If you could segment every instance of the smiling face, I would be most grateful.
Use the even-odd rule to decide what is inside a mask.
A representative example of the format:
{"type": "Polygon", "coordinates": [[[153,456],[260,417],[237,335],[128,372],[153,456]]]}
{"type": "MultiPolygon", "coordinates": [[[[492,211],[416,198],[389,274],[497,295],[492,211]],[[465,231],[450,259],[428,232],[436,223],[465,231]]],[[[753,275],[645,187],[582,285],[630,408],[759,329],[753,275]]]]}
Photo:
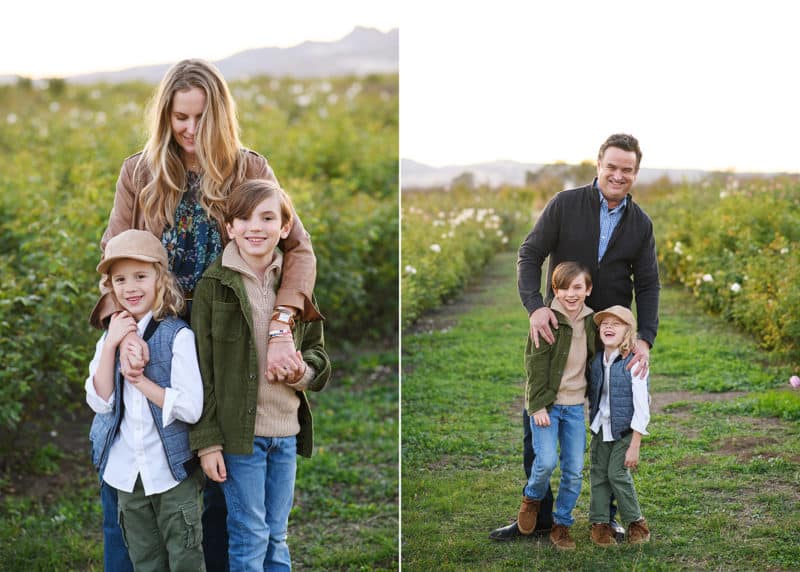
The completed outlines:
{"type": "Polygon", "coordinates": [[[602,193],[608,202],[609,208],[615,208],[628,194],[637,177],[637,159],[635,151],[626,151],[617,147],[608,147],[597,162],[597,170],[598,184],[602,193]]]}
{"type": "Polygon", "coordinates": [[[253,270],[262,271],[271,263],[274,250],[280,239],[288,237],[291,226],[291,220],[283,224],[281,218],[281,204],[278,194],[274,193],[273,195],[263,200],[253,209],[248,218],[233,218],[232,223],[226,223],[226,228],[229,235],[236,243],[243,259],[253,270]]]}
{"type": "Polygon", "coordinates": [[[592,287],[587,285],[586,274],[581,273],[571,280],[567,288],[554,288],[554,294],[568,314],[570,318],[575,319],[583,307],[587,296],[591,294],[592,287]]]}
{"type": "Polygon", "coordinates": [[[199,88],[195,87],[185,91],[177,91],[173,97],[170,113],[170,121],[173,137],[182,150],[184,161],[192,161],[196,148],[195,136],[205,108],[206,97],[204,92],[199,88]]]}
{"type": "Polygon", "coordinates": [[[630,326],[613,316],[608,316],[601,321],[599,327],[599,331],[602,342],[604,346],[607,350],[612,351],[620,347],[623,343],[630,330],[630,326]]]}
{"type": "Polygon", "coordinates": [[[156,299],[157,272],[154,263],[131,259],[122,259],[114,262],[109,271],[110,279],[114,294],[123,308],[132,314],[134,318],[138,321],[153,309],[156,299]]]}

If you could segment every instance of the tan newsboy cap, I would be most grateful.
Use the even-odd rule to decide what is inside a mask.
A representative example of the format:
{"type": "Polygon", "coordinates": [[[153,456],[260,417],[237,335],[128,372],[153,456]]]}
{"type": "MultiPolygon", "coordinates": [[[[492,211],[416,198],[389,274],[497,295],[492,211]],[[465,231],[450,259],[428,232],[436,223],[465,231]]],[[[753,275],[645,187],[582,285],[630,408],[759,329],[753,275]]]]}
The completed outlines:
{"type": "Polygon", "coordinates": [[[594,316],[595,323],[599,326],[601,322],[604,318],[612,316],[617,318],[631,327],[635,329],[637,325],[633,314],[630,309],[620,305],[615,305],[598,312],[594,316]]]}
{"type": "Polygon", "coordinates": [[[148,231],[131,229],[123,232],[109,240],[105,248],[104,257],[97,267],[97,271],[102,274],[106,274],[114,261],[122,259],[132,259],[161,264],[166,269],[168,265],[167,254],[165,249],[158,238],[148,231]]]}

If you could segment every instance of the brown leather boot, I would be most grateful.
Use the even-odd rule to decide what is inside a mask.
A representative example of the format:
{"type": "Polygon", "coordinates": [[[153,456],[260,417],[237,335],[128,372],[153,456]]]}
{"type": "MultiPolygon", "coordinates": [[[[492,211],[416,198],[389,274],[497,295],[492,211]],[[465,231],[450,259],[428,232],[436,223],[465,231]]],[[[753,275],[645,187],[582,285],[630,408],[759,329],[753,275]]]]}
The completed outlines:
{"type": "Polygon", "coordinates": [[[628,542],[632,544],[637,544],[649,542],[650,538],[650,531],[645,518],[640,519],[630,523],[627,532],[628,542]]]}
{"type": "Polygon", "coordinates": [[[540,507],[541,501],[532,499],[523,495],[522,503],[519,510],[517,526],[523,535],[529,535],[533,533],[536,526],[538,514],[540,507]]]}
{"type": "Polygon", "coordinates": [[[617,544],[614,531],[609,523],[592,523],[591,530],[591,541],[596,545],[602,547],[609,547],[617,544]]]}
{"type": "Polygon", "coordinates": [[[570,535],[569,527],[554,523],[550,536],[551,541],[557,550],[573,550],[576,548],[576,544],[570,535]]]}

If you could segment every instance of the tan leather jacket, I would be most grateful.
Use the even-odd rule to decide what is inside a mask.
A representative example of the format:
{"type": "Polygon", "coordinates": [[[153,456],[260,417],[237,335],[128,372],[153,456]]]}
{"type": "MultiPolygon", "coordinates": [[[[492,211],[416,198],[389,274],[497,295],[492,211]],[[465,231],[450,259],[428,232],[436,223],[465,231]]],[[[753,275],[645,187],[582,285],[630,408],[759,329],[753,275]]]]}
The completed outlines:
{"type": "MultiPolygon", "coordinates": [[[[309,236],[295,212],[292,229],[288,237],[279,243],[284,254],[283,277],[277,294],[276,305],[290,306],[302,309],[302,319],[313,320],[322,318],[311,300],[316,277],[316,260],[309,236]]],[[[134,180],[134,171],[142,155],[138,153],[127,158],[123,163],[117,183],[113,206],[110,213],[108,225],[101,240],[101,253],[109,240],[118,234],[129,229],[148,230],[161,239],[161,230],[157,231],[146,227],[142,210],[139,203],[139,194],[150,180],[150,174],[143,168],[134,180]]],[[[248,164],[246,172],[247,179],[265,179],[277,181],[273,171],[263,156],[250,150],[244,150],[248,164]]],[[[104,292],[91,314],[90,321],[93,326],[101,329],[103,320],[121,308],[116,307],[113,298],[104,292]]],[[[220,233],[226,241],[225,233],[220,233]]]]}

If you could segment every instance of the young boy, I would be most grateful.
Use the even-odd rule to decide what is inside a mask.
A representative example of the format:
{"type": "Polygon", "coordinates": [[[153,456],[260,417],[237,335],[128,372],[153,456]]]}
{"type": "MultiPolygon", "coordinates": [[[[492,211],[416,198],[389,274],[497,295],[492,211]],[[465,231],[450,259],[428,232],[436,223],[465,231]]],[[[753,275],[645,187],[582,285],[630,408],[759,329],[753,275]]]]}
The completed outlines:
{"type": "Polygon", "coordinates": [[[127,230],[107,242],[103,261],[96,267],[116,301],[124,310],[111,317],[108,329],[98,341],[85,385],[87,402],[97,414],[90,434],[93,447],[93,461],[105,486],[118,495],[119,513],[118,518],[134,570],[203,570],[200,488],[203,480],[196,458],[189,446],[189,425],[198,420],[202,411],[202,384],[196,356],[194,336],[185,322],[177,317],[183,306],[183,296],[167,266],[167,254],[159,239],[147,231],[127,230]],[[148,344],[150,359],[143,371],[123,377],[120,371],[120,356],[125,355],[133,361],[142,359],[139,344],[124,344],[123,337],[136,331],[148,344]]]}
{"type": "Polygon", "coordinates": [[[227,199],[225,225],[230,239],[221,256],[209,267],[195,288],[191,320],[196,334],[205,401],[202,417],[190,434],[192,447],[198,449],[201,465],[208,478],[221,483],[228,510],[229,558],[230,570],[291,569],[287,537],[288,518],[293,499],[297,454],[310,457],[312,449],[311,413],[303,390],[321,391],[330,377],[330,363],[324,348],[322,321],[295,322],[288,314],[274,308],[276,287],[280,278],[282,255],[274,248],[290,231],[293,212],[290,200],[276,182],[252,179],[236,188],[227,199]],[[268,350],[278,343],[291,343],[292,329],[296,349],[294,364],[283,372],[283,382],[267,383],[268,350]],[[280,321],[284,327],[269,331],[270,319],[280,321]]]}
{"type": "Polygon", "coordinates": [[[617,500],[622,521],[629,523],[627,534],[629,543],[642,543],[650,541],[650,532],[646,521],[642,516],[630,470],[638,466],[641,437],[648,434],[646,430],[650,418],[647,373],[626,367],[634,355],[631,351],[636,340],[636,321],[631,311],[625,307],[617,305],[597,313],[594,317],[605,351],[598,354],[591,364],[589,393],[591,441],[591,468],[590,472],[591,492],[589,519],[592,526],[591,539],[597,546],[608,547],[616,544],[615,536],[609,524],[609,498],[613,492],[617,500]]]}
{"type": "Polygon", "coordinates": [[[556,267],[551,278],[554,296],[551,306],[559,322],[559,328],[554,330],[555,342],[551,345],[543,342],[537,350],[529,337],[525,353],[527,375],[526,388],[526,408],[529,412],[535,457],[518,516],[518,526],[521,534],[528,535],[534,531],[541,502],[547,491],[551,476],[559,459],[557,448],[561,449],[561,478],[553,517],[554,523],[550,536],[553,545],[559,550],[572,550],[576,547],[568,529],[574,522],[572,513],[581,490],[583,462],[586,440],[584,410],[587,366],[594,354],[596,332],[590,308],[585,305],[585,299],[591,293],[592,281],[589,271],[576,262],[563,262],[556,267]]]}

